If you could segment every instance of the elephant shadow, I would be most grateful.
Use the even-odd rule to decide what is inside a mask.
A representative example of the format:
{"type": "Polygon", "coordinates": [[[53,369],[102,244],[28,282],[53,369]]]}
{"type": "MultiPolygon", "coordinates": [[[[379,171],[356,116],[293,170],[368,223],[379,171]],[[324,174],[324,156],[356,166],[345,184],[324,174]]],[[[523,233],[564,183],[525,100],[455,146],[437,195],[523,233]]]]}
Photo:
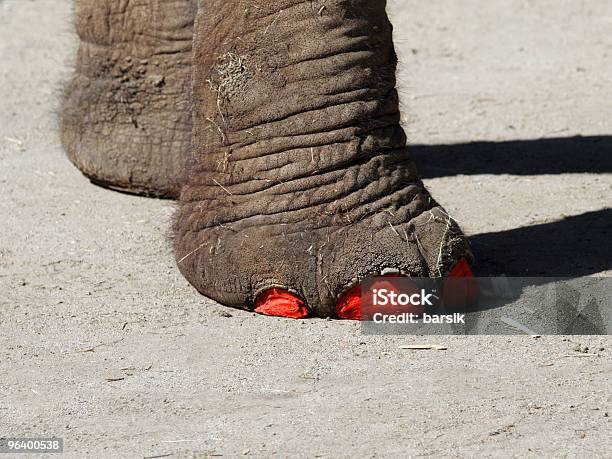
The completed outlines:
{"type": "MultiPolygon", "coordinates": [[[[557,221],[498,232],[474,235],[470,238],[477,260],[476,270],[478,276],[583,276],[612,269],[612,255],[610,232],[612,225],[612,207],[561,219],[557,221]]],[[[489,174],[534,175],[577,173],[612,173],[612,136],[575,137],[495,142],[478,142],[449,145],[410,145],[410,151],[419,169],[421,177],[426,179],[447,176],[489,174]]]]}
{"type": "Polygon", "coordinates": [[[558,221],[497,232],[474,235],[470,240],[477,257],[476,273],[480,276],[510,276],[525,277],[530,276],[573,277],[585,276],[612,269],[612,207],[565,218],[558,221]]]}
{"type": "MultiPolygon", "coordinates": [[[[612,269],[611,231],[612,227],[612,208],[584,213],[557,221],[498,232],[475,235],[470,238],[477,260],[476,275],[480,277],[505,276],[509,278],[506,282],[514,286],[507,297],[500,300],[479,302],[476,312],[484,313],[500,328],[499,318],[514,317],[514,323],[529,323],[528,329],[544,334],[555,333],[574,335],[602,335],[612,332],[612,313],[609,296],[612,283],[610,278],[594,278],[584,277],[612,269]],[[551,301],[548,296],[554,291],[555,300],[551,301]]],[[[475,332],[481,331],[476,327],[475,332]]]]}
{"type": "MultiPolygon", "coordinates": [[[[567,289],[569,284],[557,280],[578,278],[612,270],[612,207],[567,217],[554,221],[502,231],[471,235],[470,240],[476,257],[475,274],[479,277],[495,277],[522,278],[516,280],[521,286],[511,296],[496,304],[480,305],[476,311],[495,317],[510,313],[526,320],[524,312],[515,306],[528,296],[533,303],[548,287],[567,289]],[[539,288],[540,294],[534,294],[531,287],[539,288]]],[[[480,142],[451,145],[412,145],[411,151],[423,178],[464,175],[495,174],[529,175],[579,173],[612,173],[612,136],[598,136],[500,142],[480,142]]],[[[578,310],[574,303],[555,304],[554,308],[542,315],[543,320],[558,323],[561,316],[567,324],[557,329],[566,333],[602,334],[609,328],[610,311],[603,311],[605,318],[598,315],[601,311],[578,310]],[[582,325],[576,325],[577,319],[584,318],[585,314],[591,318],[582,325]]],[[[604,291],[601,298],[607,295],[604,291]]]]}
{"type": "Polygon", "coordinates": [[[577,136],[576,137],[492,142],[479,142],[445,145],[410,145],[410,152],[417,164],[422,178],[430,178],[461,175],[494,174],[529,175],[573,173],[612,173],[612,136],[595,136],[587,137],[577,136]]]}

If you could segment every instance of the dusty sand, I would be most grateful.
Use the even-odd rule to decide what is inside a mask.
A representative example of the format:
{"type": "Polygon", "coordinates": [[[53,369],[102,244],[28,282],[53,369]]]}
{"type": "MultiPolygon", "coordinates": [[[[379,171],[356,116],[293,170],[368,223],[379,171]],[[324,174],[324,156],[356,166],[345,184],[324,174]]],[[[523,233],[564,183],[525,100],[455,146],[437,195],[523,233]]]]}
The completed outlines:
{"type": "MultiPolygon", "coordinates": [[[[612,343],[609,337],[453,337],[363,336],[357,323],[318,320],[294,321],[262,317],[221,307],[197,295],[176,271],[166,237],[172,203],[119,194],[93,186],[62,156],[55,119],[61,82],[67,77],[76,42],[71,30],[69,0],[0,0],[0,245],[0,436],[63,436],[67,457],[124,457],[291,456],[304,457],[491,456],[608,457],[612,447],[610,380],[612,343]],[[447,351],[410,351],[397,349],[402,343],[446,344],[447,351]],[[572,341],[586,345],[598,356],[574,357],[572,341]]],[[[472,236],[481,274],[546,274],[611,275],[610,234],[612,123],[612,3],[607,0],[395,1],[390,5],[402,62],[400,74],[406,128],[428,187],[472,236]],[[461,146],[478,140],[493,144],[461,146]]]]}

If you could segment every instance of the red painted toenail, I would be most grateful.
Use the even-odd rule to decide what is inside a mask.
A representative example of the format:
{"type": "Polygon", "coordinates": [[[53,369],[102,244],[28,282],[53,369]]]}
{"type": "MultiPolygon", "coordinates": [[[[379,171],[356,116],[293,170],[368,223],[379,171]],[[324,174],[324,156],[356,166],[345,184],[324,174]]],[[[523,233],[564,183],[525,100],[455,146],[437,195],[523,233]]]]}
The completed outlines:
{"type": "Polygon", "coordinates": [[[350,320],[361,320],[362,315],[361,304],[362,306],[361,297],[361,285],[357,284],[341,295],[336,306],[336,313],[339,318],[350,320]]]}
{"type": "Polygon", "coordinates": [[[285,290],[276,288],[272,288],[259,295],[256,301],[255,308],[255,312],[266,315],[298,319],[306,318],[310,316],[310,312],[304,301],[295,295],[285,290]]]}
{"type": "Polygon", "coordinates": [[[465,258],[461,258],[453,267],[447,277],[457,277],[470,278],[474,277],[473,272],[469,264],[465,258]]]}
{"type": "Polygon", "coordinates": [[[466,259],[462,258],[454,265],[443,284],[442,297],[446,307],[455,308],[463,308],[477,301],[480,294],[480,287],[478,281],[474,276],[472,269],[466,259]]]}
{"type": "MultiPolygon", "coordinates": [[[[366,292],[362,297],[362,284],[357,284],[342,294],[338,301],[336,308],[336,314],[340,319],[367,321],[372,319],[375,313],[391,314],[410,313],[421,316],[424,312],[424,308],[420,306],[401,307],[393,306],[384,307],[380,306],[374,306],[372,303],[372,294],[366,292]]],[[[389,281],[381,278],[386,278],[409,277],[401,275],[392,274],[383,276],[370,283],[368,290],[371,292],[375,289],[384,289],[396,291],[398,293],[408,293],[406,292],[399,292],[396,285],[389,281]]],[[[418,291],[415,284],[411,290],[418,291]]]]}

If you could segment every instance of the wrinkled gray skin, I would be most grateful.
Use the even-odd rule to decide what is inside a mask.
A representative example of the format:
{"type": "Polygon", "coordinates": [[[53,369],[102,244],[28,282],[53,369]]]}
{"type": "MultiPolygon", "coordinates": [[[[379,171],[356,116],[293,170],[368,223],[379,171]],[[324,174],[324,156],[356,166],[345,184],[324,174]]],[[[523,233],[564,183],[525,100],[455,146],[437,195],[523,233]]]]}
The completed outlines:
{"type": "Polygon", "coordinates": [[[191,122],[190,97],[193,23],[197,6],[197,0],[75,0],[75,23],[80,42],[73,77],[65,89],[61,120],[62,142],[70,160],[91,180],[102,185],[128,192],[163,197],[177,197],[186,160],[190,154],[191,122]]]}
{"type": "Polygon", "coordinates": [[[413,276],[444,276],[462,258],[471,260],[470,248],[457,225],[424,189],[406,147],[406,137],[400,125],[398,95],[395,89],[396,56],[384,0],[273,1],[257,4],[239,0],[201,0],[194,35],[193,93],[194,109],[193,144],[195,161],[184,184],[174,227],[176,259],[183,274],[202,293],[227,305],[252,309],[259,294],[275,286],[287,289],[304,299],[316,316],[335,316],[337,299],[349,286],[371,274],[391,271],[413,276]]]}

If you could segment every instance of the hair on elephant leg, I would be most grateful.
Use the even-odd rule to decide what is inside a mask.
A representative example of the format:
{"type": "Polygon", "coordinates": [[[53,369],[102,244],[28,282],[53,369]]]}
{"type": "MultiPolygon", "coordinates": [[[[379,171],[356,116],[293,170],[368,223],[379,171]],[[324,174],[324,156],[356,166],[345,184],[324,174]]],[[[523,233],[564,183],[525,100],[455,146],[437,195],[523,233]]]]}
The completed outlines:
{"type": "Polygon", "coordinates": [[[368,275],[396,273],[408,276],[445,276],[461,259],[472,260],[468,243],[454,220],[436,203],[422,185],[406,147],[406,137],[400,125],[398,97],[395,87],[396,57],[392,40],[392,29],[382,0],[328,0],[324,7],[313,1],[281,0],[255,3],[237,0],[205,0],[200,3],[194,34],[193,125],[194,165],[189,170],[174,223],[175,251],[179,269],[201,293],[227,305],[281,315],[343,316],[341,307],[337,312],[339,298],[368,275]]]}
{"type": "Polygon", "coordinates": [[[93,182],[123,191],[156,196],[177,197],[185,162],[190,154],[191,126],[191,106],[190,101],[192,34],[198,0],[132,0],[75,0],[75,21],[80,43],[76,59],[75,73],[65,89],[61,118],[61,135],[63,144],[69,158],[93,182]]]}

